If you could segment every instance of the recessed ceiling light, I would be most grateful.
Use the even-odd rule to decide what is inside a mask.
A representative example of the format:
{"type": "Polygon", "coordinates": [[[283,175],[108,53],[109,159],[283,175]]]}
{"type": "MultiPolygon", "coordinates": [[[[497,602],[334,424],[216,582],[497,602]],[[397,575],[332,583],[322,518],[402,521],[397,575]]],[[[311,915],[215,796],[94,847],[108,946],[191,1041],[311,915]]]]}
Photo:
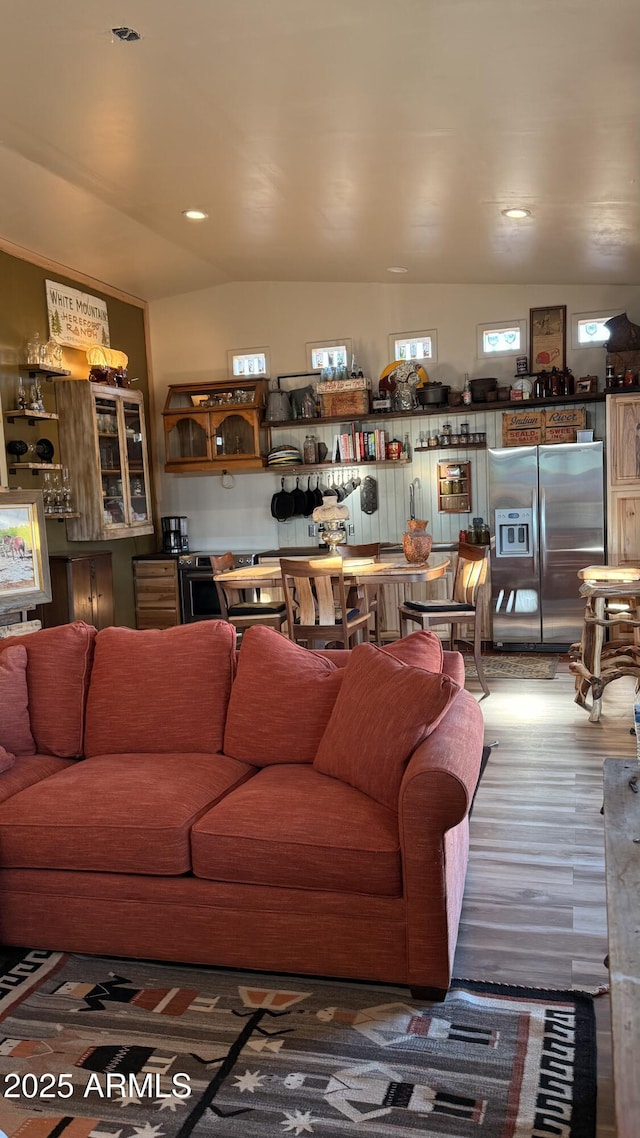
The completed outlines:
{"type": "Polygon", "coordinates": [[[400,274],[409,272],[406,267],[398,266],[392,266],[387,268],[388,272],[400,274]]]}
{"type": "Polygon", "coordinates": [[[194,209],[188,209],[183,211],[182,212],[184,217],[190,220],[203,220],[207,218],[208,214],[202,210],[194,209]]]}
{"type": "Polygon", "coordinates": [[[141,34],[134,29],[124,26],[122,27],[115,27],[111,29],[112,34],[117,38],[123,42],[131,43],[140,41],[142,37],[141,34]]]}
{"type": "Polygon", "coordinates": [[[521,219],[532,215],[532,211],[528,209],[520,207],[511,207],[513,208],[508,208],[501,211],[502,215],[511,219],[521,219]]]}

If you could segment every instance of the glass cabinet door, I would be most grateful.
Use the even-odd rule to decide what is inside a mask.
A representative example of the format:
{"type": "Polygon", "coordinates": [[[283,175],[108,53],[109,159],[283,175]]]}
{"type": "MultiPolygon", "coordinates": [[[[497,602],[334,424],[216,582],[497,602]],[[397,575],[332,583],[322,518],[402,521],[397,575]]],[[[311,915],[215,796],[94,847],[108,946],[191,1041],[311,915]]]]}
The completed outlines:
{"type": "Polygon", "coordinates": [[[168,461],[179,461],[184,462],[205,460],[211,457],[207,427],[209,418],[208,413],[174,415],[165,420],[165,427],[168,461]]]}
{"type": "Polygon", "coordinates": [[[231,412],[225,415],[214,415],[214,427],[215,455],[220,456],[253,456],[256,452],[256,445],[254,425],[252,421],[239,414],[231,412]]]}
{"type": "Polygon", "coordinates": [[[94,398],[99,454],[104,527],[108,529],[125,525],[127,521],[123,477],[123,469],[120,436],[118,407],[119,403],[118,398],[100,395],[94,398]]]}
{"type": "Polygon", "coordinates": [[[150,517],[149,506],[148,475],[146,463],[146,453],[144,436],[142,428],[140,404],[123,399],[123,410],[126,460],[126,477],[130,510],[130,523],[146,522],[150,517]]]}

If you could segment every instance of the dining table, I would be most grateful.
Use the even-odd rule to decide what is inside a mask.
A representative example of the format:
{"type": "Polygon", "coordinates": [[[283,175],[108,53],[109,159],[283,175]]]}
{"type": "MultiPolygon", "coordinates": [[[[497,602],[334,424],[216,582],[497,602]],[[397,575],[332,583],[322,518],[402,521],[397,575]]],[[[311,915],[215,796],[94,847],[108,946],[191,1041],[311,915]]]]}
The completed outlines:
{"type": "MultiPolygon", "coordinates": [[[[312,561],[324,568],[343,568],[345,584],[366,585],[405,585],[436,580],[445,574],[450,565],[450,556],[446,553],[432,553],[424,563],[409,564],[402,555],[391,554],[378,559],[368,558],[343,560],[339,557],[321,554],[317,557],[289,558],[285,548],[281,552],[284,559],[312,561]]],[[[283,587],[279,561],[274,560],[267,564],[259,564],[226,571],[217,575],[219,580],[239,589],[257,589],[283,587]]]]}

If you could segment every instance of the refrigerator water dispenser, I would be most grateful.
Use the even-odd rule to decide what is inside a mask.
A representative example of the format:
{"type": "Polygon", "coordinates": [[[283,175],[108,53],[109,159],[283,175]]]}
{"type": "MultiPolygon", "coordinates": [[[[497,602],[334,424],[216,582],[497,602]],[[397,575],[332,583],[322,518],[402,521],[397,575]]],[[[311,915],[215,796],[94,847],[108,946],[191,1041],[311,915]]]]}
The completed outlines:
{"type": "Polygon", "coordinates": [[[496,558],[515,557],[531,557],[533,550],[533,508],[503,509],[495,509],[495,527],[496,543],[495,554],[496,558]]]}

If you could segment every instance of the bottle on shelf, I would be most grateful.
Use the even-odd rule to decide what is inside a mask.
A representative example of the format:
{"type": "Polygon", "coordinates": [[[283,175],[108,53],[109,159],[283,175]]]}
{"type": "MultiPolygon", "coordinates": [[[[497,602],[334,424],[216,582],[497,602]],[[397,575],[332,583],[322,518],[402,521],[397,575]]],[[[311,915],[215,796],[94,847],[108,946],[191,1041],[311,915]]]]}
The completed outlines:
{"type": "Polygon", "coordinates": [[[465,378],[463,394],[463,401],[464,405],[469,405],[472,401],[472,391],[471,393],[469,374],[465,372],[465,378]]]}
{"type": "Polygon", "coordinates": [[[27,358],[27,365],[40,366],[40,354],[41,344],[39,332],[34,332],[27,344],[26,350],[27,358]]]}
{"type": "Polygon", "coordinates": [[[305,465],[315,465],[318,461],[316,440],[314,435],[309,434],[305,438],[303,446],[303,460],[305,465]]]}
{"type": "Polygon", "coordinates": [[[401,456],[403,460],[409,461],[411,458],[412,452],[408,433],[405,433],[402,448],[401,456]]]}
{"type": "Polygon", "coordinates": [[[546,373],[542,372],[534,378],[533,393],[533,399],[542,399],[546,397],[546,373]]]}

